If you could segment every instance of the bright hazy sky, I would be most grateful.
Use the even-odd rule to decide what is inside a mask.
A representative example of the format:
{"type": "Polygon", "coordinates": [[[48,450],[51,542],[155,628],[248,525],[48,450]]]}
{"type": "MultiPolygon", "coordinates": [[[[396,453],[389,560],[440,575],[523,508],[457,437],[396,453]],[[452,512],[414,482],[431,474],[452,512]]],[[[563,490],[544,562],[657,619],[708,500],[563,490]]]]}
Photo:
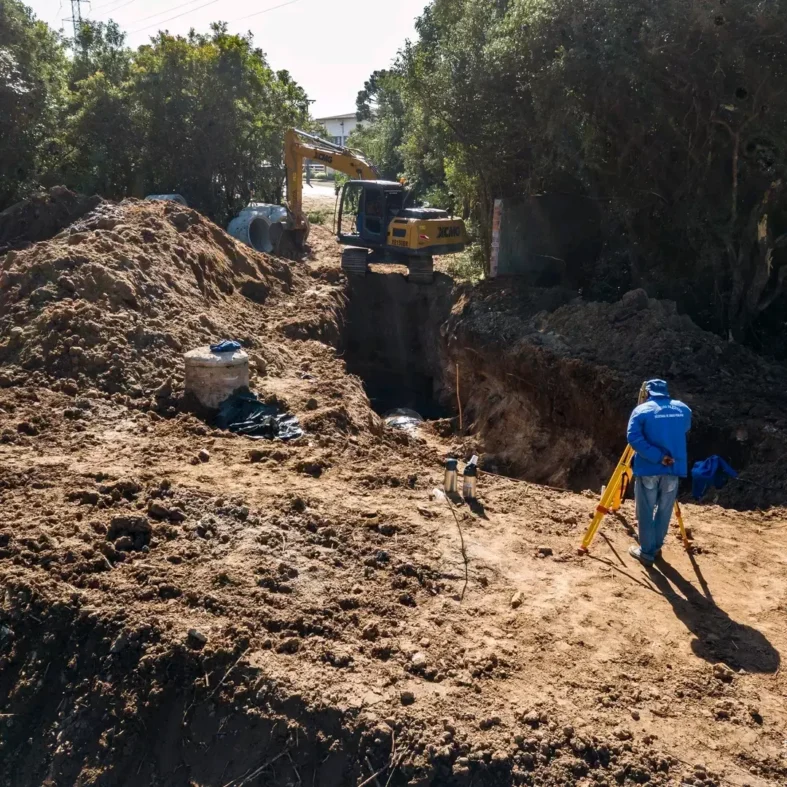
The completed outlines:
{"type": "MultiPolygon", "coordinates": [[[[265,52],[272,67],[289,71],[313,101],[312,115],[318,117],[355,111],[355,97],[366,79],[375,70],[387,67],[407,38],[414,38],[414,22],[429,0],[289,0],[249,0],[191,0],[94,0],[93,4],[82,2],[83,16],[98,21],[115,20],[128,34],[127,43],[134,47],[144,43],[160,28],[183,34],[193,27],[198,31],[207,31],[211,21],[227,21],[232,32],[252,31],[256,45],[265,52]]],[[[64,20],[71,16],[70,0],[24,0],[37,16],[57,29],[62,27],[70,35],[71,23],[64,20]]]]}

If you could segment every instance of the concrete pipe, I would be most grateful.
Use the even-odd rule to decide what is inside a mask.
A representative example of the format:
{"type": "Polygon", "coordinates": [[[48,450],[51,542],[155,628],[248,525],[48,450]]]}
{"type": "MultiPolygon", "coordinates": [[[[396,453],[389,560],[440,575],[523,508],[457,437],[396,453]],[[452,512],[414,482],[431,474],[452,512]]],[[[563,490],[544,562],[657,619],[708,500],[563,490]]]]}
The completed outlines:
{"type": "Polygon", "coordinates": [[[283,225],[278,222],[272,222],[266,217],[258,213],[244,211],[229,223],[227,231],[232,236],[260,252],[272,253],[277,247],[283,232],[283,225]]]}
{"type": "Polygon", "coordinates": [[[271,253],[277,249],[288,220],[288,210],[282,206],[262,203],[252,203],[241,211],[239,215],[230,222],[227,229],[229,234],[260,252],[271,253]]]}
{"type": "Polygon", "coordinates": [[[172,201],[180,204],[186,207],[188,207],[187,203],[184,197],[178,194],[152,194],[145,197],[145,200],[166,201],[172,201]]]}

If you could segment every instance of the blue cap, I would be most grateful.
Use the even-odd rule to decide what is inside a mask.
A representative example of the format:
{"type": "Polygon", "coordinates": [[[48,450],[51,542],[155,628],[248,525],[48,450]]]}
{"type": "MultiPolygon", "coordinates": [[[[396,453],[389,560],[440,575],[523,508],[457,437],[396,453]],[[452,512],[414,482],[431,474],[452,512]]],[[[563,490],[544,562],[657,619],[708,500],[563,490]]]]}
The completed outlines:
{"type": "Polygon", "coordinates": [[[663,380],[657,379],[646,381],[645,386],[647,392],[650,397],[669,397],[669,393],[667,383],[663,380]]]}

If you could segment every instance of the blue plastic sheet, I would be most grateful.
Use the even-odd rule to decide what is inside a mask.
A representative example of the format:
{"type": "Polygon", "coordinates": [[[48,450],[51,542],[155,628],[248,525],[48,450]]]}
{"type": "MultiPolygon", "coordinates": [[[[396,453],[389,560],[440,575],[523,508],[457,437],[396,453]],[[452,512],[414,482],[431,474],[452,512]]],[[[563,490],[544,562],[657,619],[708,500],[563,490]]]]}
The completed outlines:
{"type": "Polygon", "coordinates": [[[230,340],[224,340],[216,344],[209,346],[212,353],[221,353],[234,352],[242,349],[242,346],[239,342],[230,340]]]}

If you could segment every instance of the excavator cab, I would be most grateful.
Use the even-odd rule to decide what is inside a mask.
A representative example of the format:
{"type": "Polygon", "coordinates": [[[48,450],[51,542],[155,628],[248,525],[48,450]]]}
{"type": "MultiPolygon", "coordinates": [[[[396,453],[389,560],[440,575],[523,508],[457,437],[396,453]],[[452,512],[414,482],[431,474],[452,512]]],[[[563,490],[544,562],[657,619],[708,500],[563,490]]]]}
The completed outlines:
{"type": "Polygon", "coordinates": [[[396,216],[402,207],[405,194],[401,184],[383,181],[347,181],[342,190],[338,219],[338,240],[344,244],[355,244],[376,250],[385,245],[390,221],[396,216]]]}
{"type": "Polygon", "coordinates": [[[401,183],[381,180],[350,180],[342,188],[336,229],[338,242],[346,246],[342,255],[342,267],[348,273],[364,275],[370,262],[393,262],[406,265],[409,270],[408,279],[413,282],[431,283],[434,271],[433,256],[463,251],[467,239],[463,221],[451,218],[445,210],[410,206],[412,196],[401,183]]]}

